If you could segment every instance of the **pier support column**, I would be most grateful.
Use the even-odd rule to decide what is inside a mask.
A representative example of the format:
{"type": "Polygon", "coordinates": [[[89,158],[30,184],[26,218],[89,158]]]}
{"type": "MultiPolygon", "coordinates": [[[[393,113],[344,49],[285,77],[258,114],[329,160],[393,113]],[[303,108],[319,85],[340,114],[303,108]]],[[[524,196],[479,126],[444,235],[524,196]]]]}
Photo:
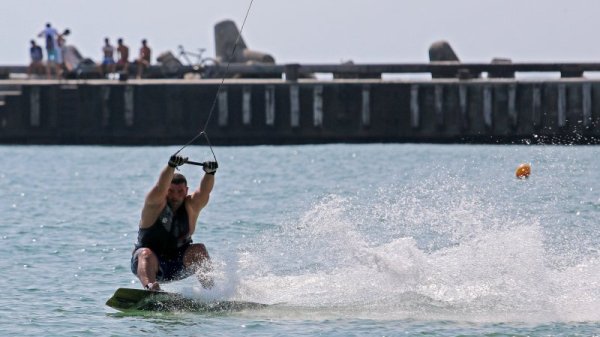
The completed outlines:
{"type": "Polygon", "coordinates": [[[492,113],[493,115],[492,92],[492,88],[489,86],[484,86],[483,91],[483,117],[484,123],[487,128],[492,128],[493,126],[493,120],[492,113]]]}
{"type": "Polygon", "coordinates": [[[300,113],[299,90],[299,85],[290,85],[290,123],[291,127],[295,128],[300,126],[300,113]]]}
{"type": "Polygon", "coordinates": [[[244,125],[250,125],[251,123],[251,87],[247,86],[243,86],[242,101],[242,121],[244,125]]]}
{"type": "Polygon", "coordinates": [[[411,128],[415,129],[419,128],[420,123],[419,98],[419,89],[418,85],[412,85],[410,89],[410,118],[411,128]]]}
{"type": "Polygon", "coordinates": [[[589,128],[592,123],[592,88],[591,83],[584,83],[582,86],[582,105],[583,123],[584,127],[589,128]]]}
{"type": "Polygon", "coordinates": [[[125,125],[128,126],[133,126],[134,122],[134,90],[133,86],[129,85],[125,86],[124,93],[124,117],[125,125]]]}
{"type": "Polygon", "coordinates": [[[265,86],[265,124],[270,126],[274,126],[275,116],[275,87],[271,85],[265,86]]]}
{"type": "Polygon", "coordinates": [[[370,86],[368,85],[364,85],[362,89],[362,101],[361,120],[362,126],[367,127],[371,126],[370,125],[370,113],[371,115],[370,106],[370,86]]]}
{"type": "Polygon", "coordinates": [[[316,127],[322,127],[323,123],[323,86],[318,85],[313,88],[313,125],[316,127]]]}
{"type": "Polygon", "coordinates": [[[438,128],[443,128],[444,126],[444,122],[443,99],[443,93],[444,93],[442,85],[436,85],[434,88],[434,101],[435,107],[436,123],[438,128]]]}
{"type": "Polygon", "coordinates": [[[461,128],[463,131],[468,130],[469,126],[468,105],[468,87],[465,85],[459,85],[459,95],[460,117],[460,124],[461,128]]]}
{"type": "Polygon", "coordinates": [[[534,85],[532,89],[532,119],[534,128],[539,128],[542,123],[542,100],[541,87],[538,85],[534,85]]]}
{"type": "Polygon", "coordinates": [[[511,127],[514,128],[518,127],[517,126],[518,118],[518,113],[516,109],[516,94],[517,88],[515,84],[512,84],[508,86],[508,115],[511,127]]]}
{"type": "Polygon", "coordinates": [[[558,87],[557,114],[557,123],[559,128],[563,128],[566,124],[566,118],[567,112],[566,114],[567,107],[566,90],[566,86],[563,84],[559,84],[558,87]]]}
{"type": "Polygon", "coordinates": [[[101,94],[102,100],[101,121],[103,127],[108,127],[110,124],[110,86],[102,86],[101,94]]]}
{"type": "Polygon", "coordinates": [[[228,92],[227,88],[222,88],[220,92],[219,90],[218,97],[218,105],[219,109],[218,124],[220,127],[224,127],[228,125],[228,115],[229,117],[228,108],[228,92]]]}
{"type": "Polygon", "coordinates": [[[30,92],[30,126],[39,127],[41,123],[40,108],[40,86],[32,86],[30,92]]]}

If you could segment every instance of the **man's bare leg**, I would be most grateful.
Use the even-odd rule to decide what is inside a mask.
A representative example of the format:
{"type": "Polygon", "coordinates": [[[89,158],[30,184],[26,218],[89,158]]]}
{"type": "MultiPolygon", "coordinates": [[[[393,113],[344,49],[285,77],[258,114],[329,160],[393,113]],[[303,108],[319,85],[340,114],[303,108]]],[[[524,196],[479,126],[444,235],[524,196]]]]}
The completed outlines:
{"type": "Polygon", "coordinates": [[[158,291],[160,290],[160,286],[156,280],[156,276],[159,268],[158,259],[154,253],[150,249],[146,248],[139,248],[136,252],[138,258],[137,275],[144,288],[148,288],[149,290],[158,291]]]}
{"type": "Polygon", "coordinates": [[[212,278],[208,274],[212,269],[211,261],[206,248],[204,244],[191,244],[185,252],[183,261],[185,268],[192,268],[196,274],[198,280],[204,288],[208,289],[214,287],[214,282],[212,278]]]}

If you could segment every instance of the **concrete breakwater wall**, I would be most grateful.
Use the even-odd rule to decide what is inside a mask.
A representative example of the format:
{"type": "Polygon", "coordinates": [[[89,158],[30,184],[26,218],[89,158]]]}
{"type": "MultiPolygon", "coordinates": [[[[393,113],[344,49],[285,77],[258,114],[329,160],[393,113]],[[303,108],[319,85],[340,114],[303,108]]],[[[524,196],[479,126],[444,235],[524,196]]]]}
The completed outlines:
{"type": "Polygon", "coordinates": [[[0,144],[97,144],[138,145],[183,144],[203,129],[215,100],[216,104],[207,127],[207,132],[213,144],[294,144],[340,142],[461,142],[484,143],[595,143],[600,136],[600,82],[581,78],[564,78],[553,80],[479,79],[469,80],[445,79],[420,81],[344,80],[320,81],[316,80],[227,80],[217,95],[220,81],[148,80],[121,82],[104,80],[88,81],[46,81],[17,83],[20,93],[6,96],[0,108],[0,144]]]}

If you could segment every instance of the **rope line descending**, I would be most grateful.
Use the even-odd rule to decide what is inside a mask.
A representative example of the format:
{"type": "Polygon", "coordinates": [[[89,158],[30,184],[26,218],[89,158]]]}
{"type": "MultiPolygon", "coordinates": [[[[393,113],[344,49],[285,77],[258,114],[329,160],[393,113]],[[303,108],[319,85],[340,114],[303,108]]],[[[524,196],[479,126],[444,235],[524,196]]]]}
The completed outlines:
{"type": "Polygon", "coordinates": [[[204,135],[211,152],[216,162],[217,161],[216,157],[206,131],[208,125],[211,119],[220,93],[224,84],[225,79],[229,71],[230,65],[238,45],[250,11],[252,7],[254,0],[250,0],[250,2],[245,14],[244,19],[230,55],[229,61],[228,61],[216,94],[215,95],[210,109],[209,114],[205,123],[202,130],[176,152],[175,151],[175,155],[179,154],[186,147],[191,144],[201,136],[204,135]]]}

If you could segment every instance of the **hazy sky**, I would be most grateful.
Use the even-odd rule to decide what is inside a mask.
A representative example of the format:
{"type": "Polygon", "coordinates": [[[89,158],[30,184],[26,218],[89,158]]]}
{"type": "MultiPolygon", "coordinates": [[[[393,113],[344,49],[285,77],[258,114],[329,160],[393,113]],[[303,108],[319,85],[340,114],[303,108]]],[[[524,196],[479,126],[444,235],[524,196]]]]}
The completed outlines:
{"type": "MultiPolygon", "coordinates": [[[[506,57],[518,61],[586,61],[593,62],[600,61],[600,1],[594,0],[452,0],[301,0],[255,0],[242,35],[250,48],[271,53],[279,63],[336,63],[349,60],[359,63],[428,62],[428,48],[432,42],[442,39],[449,41],[461,60],[468,62],[488,62],[494,57],[506,57]]],[[[0,0],[0,65],[28,64],[28,41],[43,29],[45,23],[50,22],[60,30],[70,28],[72,33],[67,42],[76,46],[84,56],[100,61],[104,36],[114,41],[122,36],[136,57],[142,38],[146,38],[153,51],[153,60],[161,52],[169,50],[175,52],[180,43],[189,49],[206,48],[208,55],[214,56],[213,25],[223,19],[233,19],[240,27],[250,0],[228,0],[212,1],[190,0],[156,1],[152,0],[0,0]]]]}

